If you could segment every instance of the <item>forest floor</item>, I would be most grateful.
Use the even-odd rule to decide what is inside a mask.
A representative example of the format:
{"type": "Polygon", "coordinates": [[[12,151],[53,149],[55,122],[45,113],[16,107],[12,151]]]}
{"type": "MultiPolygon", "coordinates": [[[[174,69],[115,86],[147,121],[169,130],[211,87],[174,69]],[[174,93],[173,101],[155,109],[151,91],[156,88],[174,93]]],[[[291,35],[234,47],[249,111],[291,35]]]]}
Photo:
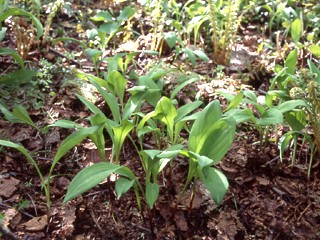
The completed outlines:
{"type": "MultiPolygon", "coordinates": [[[[314,157],[310,179],[307,178],[308,158],[306,146],[301,145],[292,167],[289,151],[280,162],[276,143],[270,142],[262,149],[259,145],[259,135],[251,126],[243,125],[238,128],[235,141],[227,155],[217,166],[228,178],[230,187],[221,205],[217,207],[204,186],[199,182],[194,183],[195,194],[188,190],[175,210],[179,190],[186,179],[187,163],[183,158],[174,163],[170,191],[162,192],[152,212],[145,206],[139,212],[133,191],[128,191],[118,201],[114,189],[114,182],[108,180],[66,204],[62,204],[68,186],[73,177],[86,166],[100,161],[99,153],[88,139],[68,153],[57,165],[51,183],[51,211],[48,215],[44,192],[41,187],[41,182],[35,170],[20,153],[9,149],[0,152],[0,209],[4,217],[2,228],[7,228],[19,239],[193,239],[320,239],[320,170],[319,157],[314,157]]],[[[221,89],[232,93],[244,87],[256,91],[258,96],[265,91],[272,76],[261,71],[261,65],[265,65],[263,58],[256,52],[260,37],[256,34],[257,28],[249,25],[241,27],[238,44],[234,50],[230,66],[225,68],[223,77],[219,79],[211,74],[217,66],[211,61],[207,63],[199,62],[193,70],[187,62],[179,66],[184,70],[192,71],[211,79],[197,82],[180,93],[178,97],[183,101],[193,100],[197,92],[205,103],[217,99],[224,101],[218,93],[221,89]],[[256,79],[252,82],[244,82],[240,73],[254,73],[256,79]]],[[[44,126],[58,119],[83,120],[91,114],[75,96],[79,88],[68,84],[62,85],[64,77],[61,73],[55,73],[50,89],[55,95],[46,94],[44,104],[38,111],[30,108],[29,113],[33,120],[40,126],[44,126]]],[[[48,173],[54,156],[61,141],[71,133],[64,129],[54,128],[46,136],[39,134],[30,127],[20,124],[11,124],[1,117],[0,122],[0,138],[20,143],[30,151],[39,165],[42,172],[48,173]]],[[[135,149],[129,142],[125,142],[121,156],[122,164],[142,173],[140,162],[135,149]]],[[[42,57],[55,64],[59,57],[78,50],[76,44],[62,45],[56,46],[42,57]]],[[[145,55],[136,55],[135,60],[143,71],[148,62],[157,61],[157,57],[145,55]]],[[[11,60],[3,57],[0,61],[0,71],[4,71],[12,65],[11,60]]],[[[177,63],[168,61],[171,52],[161,57],[169,66],[177,63]]],[[[73,37],[77,36],[74,26],[65,30],[73,37]]],[[[86,60],[81,69],[92,69],[92,64],[86,60]]],[[[96,104],[105,109],[104,103],[97,97],[96,104]]],[[[63,64],[71,68],[74,62],[66,60],[63,64]]],[[[165,87],[169,89],[173,87],[170,81],[165,87]]],[[[9,232],[2,239],[10,239],[9,232]]],[[[107,149],[111,147],[111,142],[107,142],[107,149]]],[[[14,40],[9,38],[9,44],[13,44],[14,40]]],[[[82,54],[75,61],[81,60],[82,54]]]]}

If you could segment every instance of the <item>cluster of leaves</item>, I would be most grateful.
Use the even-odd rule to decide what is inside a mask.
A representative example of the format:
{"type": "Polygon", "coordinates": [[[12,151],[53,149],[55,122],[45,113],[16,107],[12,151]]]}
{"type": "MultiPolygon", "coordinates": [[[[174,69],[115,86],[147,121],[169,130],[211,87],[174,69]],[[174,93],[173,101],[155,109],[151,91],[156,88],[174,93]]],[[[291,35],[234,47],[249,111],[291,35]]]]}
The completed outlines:
{"type": "MultiPolygon", "coordinates": [[[[22,153],[35,168],[43,184],[48,206],[50,209],[50,182],[56,166],[69,150],[88,138],[96,145],[102,161],[80,171],[70,183],[64,202],[69,201],[97,185],[112,174],[116,174],[115,187],[118,199],[132,188],[136,196],[138,207],[142,209],[141,198],[145,201],[147,206],[152,209],[160,194],[166,191],[168,186],[160,185],[159,174],[165,172],[171,175],[172,171],[164,171],[173,168],[178,157],[183,157],[188,164],[188,171],[183,188],[180,193],[180,198],[192,181],[202,181],[218,206],[229,188],[227,178],[213,166],[222,159],[232,145],[238,123],[252,124],[260,134],[260,144],[262,152],[268,142],[270,130],[276,130],[278,124],[287,125],[292,129],[280,138],[278,143],[281,161],[285,149],[293,144],[294,148],[292,159],[294,161],[298,135],[303,136],[311,148],[310,167],[315,147],[311,137],[304,131],[310,124],[313,128],[318,149],[320,148],[319,119],[320,112],[319,97],[320,71],[311,60],[307,62],[310,69],[297,71],[297,50],[292,51],[286,59],[284,68],[279,69],[266,96],[259,97],[252,91],[240,91],[237,95],[223,94],[231,103],[223,113],[219,101],[213,101],[199,111],[202,102],[196,101],[180,106],[175,98],[180,90],[199,79],[196,75],[186,76],[180,84],[168,95],[163,95],[164,76],[169,72],[159,64],[143,75],[130,74],[135,85],[128,89],[128,78],[125,74],[128,66],[138,52],[118,54],[112,57],[106,57],[106,49],[119,33],[130,35],[130,22],[136,11],[130,7],[125,7],[116,17],[107,11],[100,11],[90,19],[98,25],[86,32],[89,42],[80,42],[76,39],[66,38],[55,39],[54,44],[60,41],[75,41],[80,44],[88,58],[93,61],[96,72],[96,76],[79,71],[73,72],[76,77],[93,85],[101,95],[111,112],[109,116],[82,95],[77,94],[77,98],[93,113],[87,119],[89,128],[69,120],[59,120],[51,125],[40,128],[33,122],[25,109],[20,105],[13,108],[12,113],[0,104],[0,109],[9,122],[28,124],[45,135],[50,127],[57,127],[75,130],[60,145],[54,158],[48,174],[41,172],[36,162],[25,148],[19,144],[0,139],[0,145],[16,149],[22,153]],[[144,174],[143,178],[124,164],[121,152],[125,141],[130,141],[137,151],[144,174]],[[106,159],[106,135],[110,138],[112,145],[111,159],[106,159]],[[152,138],[155,143],[154,150],[147,149],[143,146],[147,138],[152,138]],[[100,65],[103,61],[108,63],[108,72],[100,72],[100,65]],[[148,113],[141,110],[144,105],[148,105],[148,113]]],[[[145,4],[156,13],[154,33],[160,34],[177,56],[185,53],[194,67],[197,58],[207,61],[207,57],[202,51],[190,49],[185,42],[185,38],[190,42],[193,31],[193,43],[197,43],[202,28],[212,32],[216,62],[219,54],[224,58],[220,61],[226,64],[239,22],[235,20],[240,7],[240,1],[208,1],[207,7],[203,7],[205,1],[197,0],[180,5],[174,1],[146,1],[145,4]],[[161,10],[167,18],[167,29],[157,29],[161,20],[161,10]]],[[[316,28],[307,39],[308,43],[300,43],[304,32],[303,24],[305,20],[303,11],[284,8],[280,3],[276,6],[266,3],[262,8],[266,9],[272,16],[269,23],[271,31],[274,23],[283,21],[298,49],[308,48],[316,57],[319,51],[315,15],[306,14],[307,22],[316,28]]],[[[18,62],[20,69],[0,77],[0,83],[7,84],[14,79],[18,79],[22,83],[37,76],[35,83],[46,89],[51,85],[53,66],[43,61],[41,71],[26,69],[24,59],[15,51],[8,48],[0,48],[0,55],[9,55],[18,62]]],[[[0,0],[0,24],[10,16],[26,16],[35,25],[38,40],[43,33],[43,27],[35,15],[22,9],[9,7],[8,1],[0,0]]],[[[0,28],[0,41],[4,39],[6,28],[0,28]]],[[[50,15],[47,27],[51,24],[54,15],[50,15]]]]}
{"type": "Polygon", "coordinates": [[[240,92],[235,96],[223,93],[224,96],[230,101],[230,105],[227,109],[226,115],[234,117],[238,122],[252,122],[260,134],[260,146],[263,148],[269,140],[268,136],[270,130],[270,126],[275,126],[276,132],[278,124],[289,126],[290,130],[283,135],[278,142],[278,146],[280,153],[280,159],[282,162],[283,153],[289,146],[294,145],[291,158],[293,166],[296,156],[298,140],[298,136],[302,136],[305,142],[306,140],[310,147],[310,155],[308,173],[308,177],[310,177],[313,156],[317,147],[319,150],[319,97],[320,71],[312,61],[308,60],[308,69],[297,69],[297,62],[298,58],[296,49],[290,53],[286,59],[284,67],[279,70],[275,78],[272,80],[271,85],[265,96],[257,97],[255,93],[251,91],[240,92]],[[306,130],[309,125],[313,128],[315,147],[311,137],[306,130]],[[256,108],[259,118],[256,117],[251,109],[247,108],[247,103],[256,108]]]}
{"type": "MultiPolygon", "coordinates": [[[[271,34],[275,33],[278,37],[276,37],[279,45],[283,38],[285,42],[292,41],[298,49],[306,49],[311,52],[314,56],[319,57],[320,53],[319,39],[320,29],[319,21],[320,5],[319,3],[311,3],[307,1],[297,2],[299,1],[263,1],[259,2],[255,8],[257,15],[268,27],[269,33],[271,34]],[[278,36],[284,35],[281,37],[278,36]]],[[[287,52],[287,47],[284,47],[284,52],[287,52]]],[[[278,54],[284,58],[284,54],[280,53],[278,54]]]]}
{"type": "Polygon", "coordinates": [[[174,97],[178,91],[188,84],[199,79],[196,78],[187,79],[172,93],[170,98],[162,96],[162,77],[167,73],[160,69],[154,68],[148,74],[137,79],[137,86],[127,90],[132,95],[125,103],[124,98],[128,82],[119,71],[110,69],[105,79],[79,72],[75,74],[80,78],[90,81],[100,93],[111,110],[112,118],[108,117],[92,103],[82,96],[76,95],[94,114],[88,118],[91,127],[84,127],[68,120],[59,120],[55,123],[41,129],[34,124],[26,111],[21,106],[15,107],[11,113],[1,106],[2,111],[11,123],[26,123],[40,131],[45,132],[50,127],[74,128],[78,129],[62,142],[53,160],[47,179],[44,179],[35,161],[21,145],[0,139],[0,145],[15,148],[24,154],[35,167],[45,186],[48,206],[50,208],[50,179],[56,165],[69,150],[86,138],[90,138],[99,151],[102,162],[90,166],[79,172],[72,181],[66,194],[65,201],[69,201],[89,189],[95,186],[113,173],[119,176],[116,182],[116,191],[119,197],[131,188],[136,192],[138,205],[141,209],[140,196],[144,198],[148,206],[152,209],[160,191],[160,186],[158,182],[158,174],[168,167],[172,167],[176,157],[180,154],[188,159],[189,169],[185,185],[182,191],[181,196],[191,181],[199,179],[206,185],[216,203],[220,204],[229,186],[226,177],[219,171],[212,166],[222,159],[229,149],[233,141],[236,128],[236,121],[231,116],[223,116],[219,102],[215,101],[206,106],[202,111],[190,114],[202,104],[199,100],[176,109],[174,97]],[[136,148],[146,175],[143,183],[130,168],[121,165],[122,160],[120,154],[124,142],[127,137],[136,148]],[[151,134],[157,141],[158,149],[149,150],[144,148],[145,137],[151,134]],[[105,130],[112,142],[112,155],[110,160],[106,159],[105,148],[105,130]],[[182,140],[180,133],[184,129],[190,132],[187,146],[181,144],[182,140]],[[140,111],[141,106],[144,102],[153,106],[154,110],[146,114],[140,111]],[[136,139],[134,139],[131,133],[135,133],[136,139]]]}

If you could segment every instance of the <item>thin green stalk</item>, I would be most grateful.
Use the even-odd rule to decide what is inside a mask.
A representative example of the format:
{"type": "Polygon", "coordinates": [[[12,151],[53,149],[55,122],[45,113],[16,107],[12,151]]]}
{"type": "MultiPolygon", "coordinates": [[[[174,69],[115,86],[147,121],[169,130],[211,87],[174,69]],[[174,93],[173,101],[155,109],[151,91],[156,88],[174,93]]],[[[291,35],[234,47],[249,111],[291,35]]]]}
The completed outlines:
{"type": "MultiPolygon", "coordinates": [[[[138,154],[140,160],[143,167],[144,171],[146,171],[146,167],[141,156],[140,151],[138,148],[138,147],[131,136],[129,134],[128,137],[132,143],[134,147],[138,154]]],[[[140,145],[141,149],[143,149],[142,142],[141,140],[140,145]]]]}
{"type": "Polygon", "coordinates": [[[310,153],[311,152],[309,163],[307,176],[308,178],[308,182],[310,179],[311,171],[313,159],[313,156],[316,154],[317,150],[317,146],[312,146],[311,149],[310,153]]]}
{"type": "Polygon", "coordinates": [[[229,0],[228,3],[228,12],[226,17],[227,21],[225,26],[225,30],[222,38],[223,39],[222,43],[222,47],[221,47],[223,51],[228,52],[226,44],[229,43],[229,33],[231,29],[231,20],[232,22],[231,14],[231,10],[232,0],[229,0]]]}
{"type": "Polygon", "coordinates": [[[209,10],[210,20],[213,32],[212,38],[213,48],[213,53],[215,57],[216,55],[217,53],[218,55],[218,43],[217,32],[217,28],[215,20],[215,6],[214,8],[212,0],[208,0],[209,8],[209,10]]]}
{"type": "Polygon", "coordinates": [[[294,148],[292,153],[292,157],[291,166],[290,164],[291,168],[294,164],[294,161],[296,156],[297,146],[297,137],[296,133],[293,137],[294,144],[294,148]]]}

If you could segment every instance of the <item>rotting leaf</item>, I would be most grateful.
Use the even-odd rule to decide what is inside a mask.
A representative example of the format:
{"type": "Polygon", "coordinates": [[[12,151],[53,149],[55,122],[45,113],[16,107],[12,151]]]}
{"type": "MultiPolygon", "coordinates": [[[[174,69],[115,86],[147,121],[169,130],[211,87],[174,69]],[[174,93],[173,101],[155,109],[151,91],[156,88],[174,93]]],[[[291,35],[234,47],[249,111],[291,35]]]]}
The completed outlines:
{"type": "Polygon", "coordinates": [[[42,215],[44,216],[36,217],[35,217],[28,221],[20,225],[22,226],[28,231],[41,231],[47,226],[48,222],[48,216],[46,215],[42,215]]]}

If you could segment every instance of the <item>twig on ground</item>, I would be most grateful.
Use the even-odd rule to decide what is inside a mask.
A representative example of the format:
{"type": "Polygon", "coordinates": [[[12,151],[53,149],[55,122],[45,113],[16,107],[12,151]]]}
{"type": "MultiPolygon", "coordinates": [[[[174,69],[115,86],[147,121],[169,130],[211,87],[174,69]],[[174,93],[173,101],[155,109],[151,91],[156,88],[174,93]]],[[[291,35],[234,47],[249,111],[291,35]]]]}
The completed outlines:
{"type": "Polygon", "coordinates": [[[92,219],[96,225],[102,235],[105,235],[105,232],[101,227],[94,215],[93,211],[91,210],[89,211],[92,218],[92,219]]]}
{"type": "Polygon", "coordinates": [[[14,240],[18,240],[18,239],[11,231],[11,230],[2,224],[0,222],[0,231],[3,235],[8,237],[14,240]]]}

